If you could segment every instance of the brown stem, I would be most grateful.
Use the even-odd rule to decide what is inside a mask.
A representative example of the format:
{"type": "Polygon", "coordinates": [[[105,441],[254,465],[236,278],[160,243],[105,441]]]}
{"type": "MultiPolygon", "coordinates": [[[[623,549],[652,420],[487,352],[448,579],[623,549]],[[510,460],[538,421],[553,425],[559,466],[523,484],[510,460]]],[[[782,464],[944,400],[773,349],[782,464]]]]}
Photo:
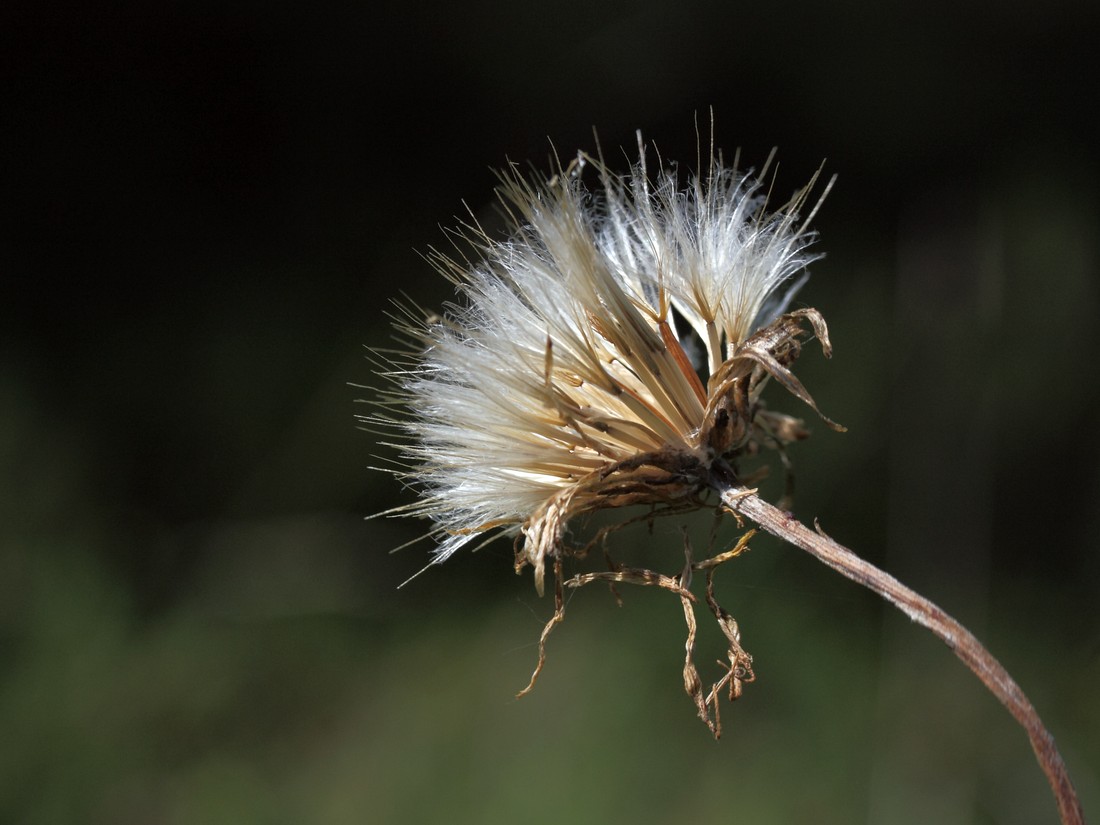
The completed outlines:
{"type": "Polygon", "coordinates": [[[1063,825],[1081,825],[1085,822],[1083,811],[1054,740],[1026,696],[1004,668],[971,633],[939,607],[821,532],[812,529],[755,495],[755,491],[731,485],[722,485],[720,492],[723,503],[731,510],[755,522],[768,532],[808,552],[822,562],[848,578],[870,589],[896,606],[912,620],[924,626],[945,642],[999,700],[1026,731],[1037,759],[1053,790],[1063,825]]]}

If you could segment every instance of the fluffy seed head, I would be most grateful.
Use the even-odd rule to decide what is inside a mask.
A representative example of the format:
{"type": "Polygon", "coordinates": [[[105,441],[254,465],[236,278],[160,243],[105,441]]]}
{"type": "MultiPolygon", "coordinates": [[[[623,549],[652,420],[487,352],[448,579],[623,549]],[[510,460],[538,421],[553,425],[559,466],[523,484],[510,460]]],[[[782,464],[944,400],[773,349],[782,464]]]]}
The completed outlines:
{"type": "Polygon", "coordinates": [[[599,161],[583,154],[548,180],[529,181],[512,168],[501,174],[499,194],[513,227],[507,240],[491,239],[475,222],[457,233],[475,254],[453,257],[433,251],[429,258],[456,286],[459,298],[438,317],[404,309],[397,327],[416,342],[409,353],[386,355],[393,389],[383,402],[406,408],[402,417],[379,413],[365,418],[396,427],[405,437],[401,476],[420,490],[420,501],[396,511],[431,518],[438,543],[432,562],[442,562],[474,537],[498,528],[517,537],[517,570],[530,562],[541,592],[545,559],[560,554],[564,529],[571,516],[628,503],[680,507],[695,499],[717,469],[732,474],[739,454],[805,436],[799,421],[765,410],[758,396],[769,375],[813,407],[812,399],[790,371],[808,322],[828,355],[826,326],[815,309],[783,314],[803,278],[813,234],[799,215],[814,181],[773,213],[758,179],[713,159],[703,174],[681,182],[673,168],[650,174],[639,137],[640,160],[627,176],[615,176],[599,161]],[[594,167],[597,185],[590,190],[584,182],[586,167],[594,167]]]}

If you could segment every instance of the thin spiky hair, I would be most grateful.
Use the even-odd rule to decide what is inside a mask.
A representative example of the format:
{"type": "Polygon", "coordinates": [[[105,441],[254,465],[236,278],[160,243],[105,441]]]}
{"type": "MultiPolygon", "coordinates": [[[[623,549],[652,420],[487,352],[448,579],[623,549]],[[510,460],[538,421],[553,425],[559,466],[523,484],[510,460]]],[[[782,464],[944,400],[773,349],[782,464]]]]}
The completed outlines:
{"type": "Polygon", "coordinates": [[[552,555],[571,516],[607,506],[675,501],[697,487],[671,466],[728,458],[755,437],[755,394],[737,410],[741,430],[716,436],[715,421],[729,422],[733,388],[760,367],[812,405],[785,359],[807,317],[821,338],[825,325],[815,313],[776,326],[816,255],[808,250],[816,234],[807,228],[824,193],[803,220],[800,215],[818,175],[779,209],[768,213],[769,196],[758,176],[728,167],[712,152],[707,169],[681,185],[675,166],[649,173],[646,147],[638,135],[639,159],[626,176],[613,174],[600,156],[579,155],[548,178],[523,176],[513,164],[500,173],[499,196],[512,229],[506,240],[493,239],[473,218],[458,229],[457,256],[432,250],[427,257],[455,286],[459,297],[438,316],[404,310],[396,326],[415,344],[405,357],[392,356],[386,373],[394,386],[384,402],[405,408],[407,416],[374,415],[367,419],[395,426],[403,436],[401,477],[421,493],[419,500],[392,512],[431,518],[437,545],[431,562],[440,563],[473,538],[497,527],[522,538],[521,558],[535,565],[540,588],[543,558],[552,555]],[[587,168],[596,171],[598,186],[591,190],[584,181],[587,168]]]}

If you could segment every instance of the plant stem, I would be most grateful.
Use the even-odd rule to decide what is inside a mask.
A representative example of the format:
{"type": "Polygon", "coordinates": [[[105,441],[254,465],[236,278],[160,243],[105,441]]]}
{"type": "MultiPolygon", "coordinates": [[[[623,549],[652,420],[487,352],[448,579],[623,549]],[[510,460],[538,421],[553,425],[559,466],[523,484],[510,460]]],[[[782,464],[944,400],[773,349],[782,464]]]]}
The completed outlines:
{"type": "Polygon", "coordinates": [[[1026,696],[1004,668],[969,631],[939,607],[824,534],[819,528],[815,531],[762,499],[753,490],[717,481],[723,504],[729,509],[755,522],[766,531],[806,551],[822,562],[848,578],[868,588],[893,604],[911,619],[927,628],[944,642],[999,700],[1026,731],[1037,759],[1053,790],[1063,825],[1084,825],[1084,814],[1060,754],[1051,735],[1026,696]]]}

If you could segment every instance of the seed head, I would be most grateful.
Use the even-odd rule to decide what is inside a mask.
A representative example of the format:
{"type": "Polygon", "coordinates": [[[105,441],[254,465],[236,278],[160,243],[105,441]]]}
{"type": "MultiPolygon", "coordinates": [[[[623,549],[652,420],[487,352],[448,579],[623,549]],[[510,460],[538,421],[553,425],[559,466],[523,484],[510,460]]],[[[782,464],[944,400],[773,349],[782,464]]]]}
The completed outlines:
{"type": "Polygon", "coordinates": [[[420,491],[420,500],[395,512],[431,518],[437,544],[431,561],[438,564],[476,537],[493,530],[516,537],[517,571],[530,563],[541,593],[546,559],[560,556],[564,528],[575,515],[621,505],[691,506],[719,472],[729,481],[740,455],[805,437],[801,421],[766,410],[759,393],[770,376],[812,407],[814,402],[790,370],[809,326],[829,355],[827,328],[815,309],[785,312],[816,255],[808,250],[816,235],[799,215],[817,178],[771,213],[761,180],[711,159],[707,170],[682,182],[672,166],[650,174],[640,136],[638,162],[626,176],[612,174],[602,161],[583,154],[549,178],[526,179],[513,166],[500,175],[499,195],[512,227],[508,239],[494,240],[474,222],[458,230],[459,246],[474,250],[454,257],[433,250],[428,258],[456,287],[459,298],[436,317],[404,308],[396,326],[414,342],[408,353],[386,355],[394,388],[383,402],[406,408],[403,416],[367,416],[395,427],[404,435],[402,477],[420,491]],[[587,167],[594,169],[595,187],[585,185],[587,167]]]}

